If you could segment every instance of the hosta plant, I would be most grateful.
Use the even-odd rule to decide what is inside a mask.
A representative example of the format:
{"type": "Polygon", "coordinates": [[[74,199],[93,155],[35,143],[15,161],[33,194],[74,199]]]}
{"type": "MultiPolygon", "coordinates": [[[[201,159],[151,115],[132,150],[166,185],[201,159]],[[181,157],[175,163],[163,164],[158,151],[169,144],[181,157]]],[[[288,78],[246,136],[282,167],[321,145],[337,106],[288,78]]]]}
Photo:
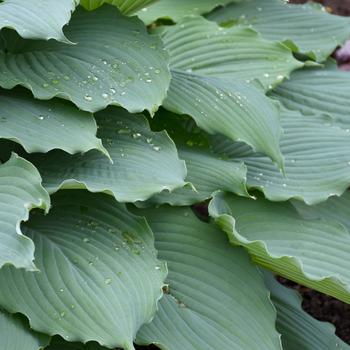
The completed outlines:
{"type": "Polygon", "coordinates": [[[4,0],[0,2],[0,160],[0,350],[99,350],[155,346],[164,350],[329,350],[350,348],[336,336],[332,325],[317,321],[303,311],[300,296],[276,282],[276,274],[350,304],[350,166],[350,75],[338,70],[330,54],[350,36],[350,20],[332,15],[318,4],[293,5],[281,0],[4,0]]]}

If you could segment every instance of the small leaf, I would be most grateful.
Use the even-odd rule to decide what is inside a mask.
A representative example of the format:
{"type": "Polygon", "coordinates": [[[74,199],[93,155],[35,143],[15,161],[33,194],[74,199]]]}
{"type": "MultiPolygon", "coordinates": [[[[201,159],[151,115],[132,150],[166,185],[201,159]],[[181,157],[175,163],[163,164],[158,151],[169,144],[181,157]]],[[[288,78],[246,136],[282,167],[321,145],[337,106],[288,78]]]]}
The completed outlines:
{"type": "Polygon", "coordinates": [[[88,10],[94,10],[99,7],[106,3],[113,5],[118,7],[123,14],[129,15],[134,13],[138,10],[159,0],[132,0],[134,1],[126,0],[80,0],[80,4],[88,10]]]}
{"type": "Polygon", "coordinates": [[[0,122],[1,128],[0,133],[0,137],[18,142],[22,145],[27,152],[47,152],[53,149],[61,149],[69,153],[87,152],[92,149],[96,149],[108,155],[100,140],[96,138],[97,126],[95,120],[91,114],[81,111],[63,100],[40,101],[33,99],[26,91],[17,89],[13,91],[0,90],[0,122]]]}
{"type": "Polygon", "coordinates": [[[186,173],[185,163],[179,159],[175,145],[165,132],[152,132],[145,117],[141,115],[131,115],[122,109],[110,108],[95,115],[99,127],[98,136],[102,139],[111,158],[113,163],[98,151],[91,151],[86,154],[71,156],[58,150],[45,155],[37,155],[30,158],[38,168],[43,177],[44,186],[51,194],[62,188],[86,188],[92,192],[105,192],[111,194],[120,202],[133,202],[147,199],[153,195],[164,190],[172,191],[176,188],[184,186],[186,173]]]}
{"type": "Polygon", "coordinates": [[[71,17],[71,13],[75,10],[77,0],[5,0],[0,5],[0,29],[5,28],[11,28],[16,30],[20,36],[26,39],[36,39],[45,40],[54,39],[66,43],[70,43],[69,39],[67,39],[62,30],[62,27],[68,23],[71,17]]]}
{"type": "Polygon", "coordinates": [[[227,4],[233,0],[190,0],[192,1],[184,0],[161,0],[151,5],[143,7],[137,14],[147,25],[161,18],[168,18],[176,22],[185,16],[198,15],[208,12],[217,6],[227,4]]]}
{"type": "Polygon", "coordinates": [[[153,210],[136,211],[140,215],[145,215],[155,235],[156,247],[159,252],[159,257],[167,262],[169,270],[167,291],[159,304],[159,309],[152,323],[143,326],[137,336],[137,343],[142,344],[154,343],[163,349],[172,350],[186,349],[197,350],[210,350],[214,349],[231,350],[249,349],[254,350],[267,350],[282,349],[278,333],[275,330],[275,311],[270,302],[268,294],[260,275],[243,250],[230,247],[225,236],[212,224],[205,223],[196,218],[190,208],[172,208],[166,206],[153,210]]]}
{"type": "Polygon", "coordinates": [[[48,216],[35,215],[24,228],[26,235],[34,241],[36,247],[35,260],[40,272],[30,273],[5,266],[0,271],[0,304],[10,312],[19,312],[27,316],[33,329],[49,335],[58,334],[66,340],[80,342],[95,341],[109,348],[121,347],[126,350],[134,350],[133,341],[137,331],[143,323],[151,321],[156,311],[156,304],[162,293],[162,287],[166,272],[166,266],[157,260],[153,235],[145,220],[130,214],[122,204],[118,204],[111,196],[100,194],[92,194],[85,191],[62,191],[53,199],[53,208],[48,216]]]}
{"type": "Polygon", "coordinates": [[[249,1],[243,1],[237,4],[231,4],[223,8],[221,8],[209,15],[209,19],[225,24],[238,22],[243,24],[250,25],[267,39],[281,41],[287,45],[295,52],[299,52],[307,55],[311,58],[320,61],[326,60],[336,47],[340,45],[346,41],[350,35],[350,23],[349,19],[345,17],[335,16],[328,13],[325,8],[317,4],[311,3],[301,5],[289,4],[285,1],[281,0],[251,0],[249,1]]]}
{"type": "Polygon", "coordinates": [[[117,9],[107,5],[91,13],[80,8],[74,14],[66,33],[77,45],[67,45],[55,42],[12,40],[14,47],[10,49],[8,53],[0,52],[0,58],[1,86],[9,90],[17,85],[23,85],[32,91],[34,96],[39,99],[50,99],[54,97],[58,97],[70,100],[82,110],[93,112],[103,109],[109,105],[119,105],[132,112],[140,112],[146,109],[152,114],[157,110],[164,98],[169,85],[170,73],[168,68],[167,55],[159,38],[148,34],[145,27],[139,19],[122,16],[117,9]]]}
{"type": "Polygon", "coordinates": [[[22,318],[18,315],[11,315],[6,312],[0,310],[0,334],[1,350],[36,350],[43,349],[49,342],[49,337],[32,331],[29,328],[22,318]]]}
{"type": "Polygon", "coordinates": [[[23,236],[20,227],[20,222],[28,220],[30,208],[41,208],[48,211],[50,204],[50,199],[48,194],[41,185],[41,178],[35,167],[27,161],[13,154],[10,160],[0,166],[0,259],[0,268],[9,264],[13,265],[17,268],[24,268],[28,270],[35,270],[36,268],[33,262],[34,258],[34,245],[30,238],[23,236]]]}
{"type": "Polygon", "coordinates": [[[350,304],[350,264],[348,259],[350,252],[350,234],[344,226],[335,221],[308,220],[302,217],[290,203],[274,203],[262,198],[255,200],[247,199],[229,194],[217,193],[209,206],[210,216],[214,218],[218,225],[227,233],[232,244],[245,247],[251,255],[253,261],[270,270],[289,279],[337,298],[350,304]]]}
{"type": "Polygon", "coordinates": [[[283,350],[328,350],[332,349],[349,350],[350,347],[341,340],[334,334],[335,330],[334,325],[327,323],[318,321],[312,317],[303,310],[301,305],[302,299],[298,293],[279,284],[271,274],[265,273],[265,282],[271,292],[271,298],[277,310],[277,320],[276,327],[282,336],[283,350]]]}

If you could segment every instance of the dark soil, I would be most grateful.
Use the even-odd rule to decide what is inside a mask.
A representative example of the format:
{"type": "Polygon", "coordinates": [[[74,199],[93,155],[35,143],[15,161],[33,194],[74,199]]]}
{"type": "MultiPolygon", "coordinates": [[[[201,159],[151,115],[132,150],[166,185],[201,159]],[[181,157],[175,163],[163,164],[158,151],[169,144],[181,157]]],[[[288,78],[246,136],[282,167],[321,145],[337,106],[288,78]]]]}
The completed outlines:
{"type": "Polygon", "coordinates": [[[336,327],[336,334],[344,341],[350,345],[350,305],[328,296],[292,282],[283,278],[278,278],[279,281],[286,286],[296,290],[303,296],[303,309],[318,320],[330,322],[336,327]]]}

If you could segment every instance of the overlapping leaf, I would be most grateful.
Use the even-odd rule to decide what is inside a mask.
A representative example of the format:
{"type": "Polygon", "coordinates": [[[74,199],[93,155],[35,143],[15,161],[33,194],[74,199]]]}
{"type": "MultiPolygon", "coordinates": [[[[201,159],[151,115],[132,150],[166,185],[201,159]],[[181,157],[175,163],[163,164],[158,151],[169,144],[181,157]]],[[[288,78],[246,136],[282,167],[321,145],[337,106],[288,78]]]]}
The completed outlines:
{"type": "Polygon", "coordinates": [[[176,22],[182,18],[186,16],[194,15],[198,15],[209,12],[211,10],[220,5],[223,5],[233,1],[231,0],[190,0],[192,1],[184,0],[178,0],[174,2],[173,0],[161,0],[149,6],[146,6],[139,11],[138,15],[146,24],[150,24],[160,18],[170,19],[176,22]]]}
{"type": "Polygon", "coordinates": [[[99,152],[91,151],[86,154],[72,156],[59,151],[55,151],[45,155],[37,155],[31,158],[34,163],[38,168],[43,177],[44,187],[51,193],[55,192],[60,188],[85,188],[93,192],[105,192],[111,194],[120,202],[133,202],[147,199],[153,195],[166,189],[170,191],[185,185],[184,179],[186,175],[185,162],[179,160],[175,145],[165,132],[156,133],[151,131],[145,117],[141,115],[132,115],[121,109],[110,108],[95,115],[99,127],[98,136],[101,137],[113,162],[99,152]]]}
{"type": "Polygon", "coordinates": [[[162,207],[158,209],[138,212],[146,217],[155,235],[156,243],[160,258],[167,261],[169,270],[167,282],[169,286],[168,293],[161,300],[157,314],[151,324],[143,326],[138,334],[137,341],[142,344],[154,343],[167,350],[189,350],[234,349],[265,350],[281,349],[279,336],[275,330],[275,314],[260,275],[243,250],[229,246],[225,237],[211,224],[207,224],[198,220],[189,208],[178,208],[162,207]]]}
{"type": "Polygon", "coordinates": [[[76,4],[79,0],[25,0],[4,0],[0,5],[0,29],[5,27],[15,29],[21,37],[28,39],[40,39],[44,40],[55,39],[69,44],[69,35],[67,39],[62,30],[62,27],[68,23],[71,17],[71,13],[75,10],[76,4]]]}
{"type": "Polygon", "coordinates": [[[199,126],[210,133],[221,133],[235,140],[241,140],[249,144],[258,150],[267,154],[277,163],[281,166],[283,161],[278,146],[280,131],[277,108],[264,95],[259,89],[239,80],[247,80],[260,79],[265,87],[272,85],[280,81],[292,70],[301,65],[292,56],[290,51],[282,45],[264,40],[251,30],[246,28],[233,28],[226,30],[200,17],[192,17],[180,21],[177,25],[164,29],[162,36],[164,43],[170,54],[170,65],[173,76],[167,98],[163,103],[166,108],[178,114],[187,114],[193,117],[199,126]]]}
{"type": "Polygon", "coordinates": [[[211,19],[226,24],[239,22],[251,26],[268,39],[282,41],[295,51],[303,53],[318,61],[324,61],[334,50],[338,46],[345,42],[350,35],[350,23],[348,18],[330,15],[321,5],[312,3],[301,5],[289,4],[285,1],[281,0],[246,0],[236,4],[231,4],[214,12],[208,16],[211,19]]]}
{"type": "Polygon", "coordinates": [[[84,7],[89,10],[93,10],[101,6],[105,3],[107,3],[118,7],[122,13],[127,14],[132,14],[134,13],[138,10],[158,0],[80,0],[80,4],[84,7]]]}
{"type": "Polygon", "coordinates": [[[301,306],[301,298],[298,293],[280,285],[271,274],[265,274],[265,281],[271,292],[271,298],[277,310],[277,320],[276,327],[282,336],[283,350],[316,350],[314,349],[322,350],[339,349],[346,350],[350,349],[350,347],[338,338],[334,333],[335,330],[333,325],[321,322],[313,318],[304,311],[301,306]]]}
{"type": "Polygon", "coordinates": [[[310,68],[297,71],[292,74],[291,79],[284,82],[273,91],[271,92],[271,96],[282,102],[287,108],[300,111],[305,114],[328,114],[337,120],[338,124],[346,129],[350,129],[350,118],[349,114],[350,106],[349,96],[350,90],[350,73],[337,70],[335,64],[330,61],[325,68],[310,68]]]}
{"type": "Polygon", "coordinates": [[[350,302],[350,268],[349,264],[350,244],[350,234],[343,226],[334,221],[307,220],[300,216],[293,206],[289,203],[274,203],[262,198],[255,201],[253,200],[222,193],[218,193],[211,202],[209,208],[210,215],[215,219],[217,223],[228,235],[230,240],[233,244],[245,247],[251,255],[255,262],[279,274],[297,282],[333,296],[348,303],[350,302]]]}
{"type": "Polygon", "coordinates": [[[24,268],[30,270],[34,270],[34,244],[30,239],[22,234],[20,227],[20,223],[28,219],[30,208],[40,208],[48,210],[50,206],[50,200],[48,194],[41,185],[41,179],[39,173],[31,163],[13,154],[10,160],[0,166],[0,259],[0,268],[7,264],[11,264],[18,268],[24,268]]]}
{"type": "Polygon", "coordinates": [[[241,144],[235,144],[227,140],[217,138],[214,146],[219,153],[235,161],[239,160],[244,161],[248,169],[247,184],[249,188],[257,188],[264,192],[267,198],[274,201],[287,200],[291,198],[297,198],[309,204],[313,204],[324,201],[330,196],[342,194],[350,184],[350,133],[334,124],[331,119],[325,116],[303,116],[298,112],[283,110],[281,121],[284,132],[280,144],[285,160],[285,174],[281,173],[277,167],[267,157],[253,152],[241,144]]]}
{"type": "Polygon", "coordinates": [[[24,322],[18,315],[11,315],[6,312],[0,311],[0,328],[1,350],[37,350],[41,349],[49,343],[49,337],[33,332],[29,328],[24,322]]]}
{"type": "Polygon", "coordinates": [[[162,37],[170,55],[170,64],[172,69],[207,77],[215,77],[228,80],[249,80],[258,79],[266,89],[279,83],[295,69],[304,66],[300,61],[295,60],[290,50],[282,44],[264,39],[256,32],[246,27],[239,26],[231,28],[224,28],[199,16],[183,18],[176,26],[168,26],[163,32],[162,37]]]}
{"type": "Polygon", "coordinates": [[[34,99],[27,93],[21,90],[14,91],[0,90],[0,137],[18,142],[22,145],[27,152],[47,152],[53,149],[61,149],[69,153],[87,152],[92,149],[98,149],[107,155],[107,152],[104,148],[100,140],[96,138],[97,126],[92,114],[80,111],[73,106],[61,100],[43,101],[39,101],[34,99]]]}
{"type": "Polygon", "coordinates": [[[148,35],[145,26],[136,18],[128,18],[121,15],[116,8],[106,5],[91,13],[80,8],[74,14],[65,34],[77,45],[68,45],[55,42],[12,40],[7,53],[3,52],[0,55],[1,86],[10,89],[17,85],[23,85],[31,90],[36,98],[43,99],[50,99],[55,96],[70,100],[82,110],[93,112],[103,109],[109,105],[120,105],[131,112],[139,112],[146,109],[151,113],[158,109],[166,94],[170,79],[167,60],[167,53],[163,50],[161,41],[158,37],[148,35]]]}
{"type": "Polygon", "coordinates": [[[129,213],[123,205],[119,204],[110,196],[102,194],[92,194],[85,191],[63,191],[55,197],[50,214],[46,216],[34,215],[24,229],[27,236],[36,243],[35,260],[40,272],[30,273],[4,266],[0,271],[0,304],[9,311],[23,313],[29,318],[31,327],[36,330],[51,335],[58,334],[67,340],[83,342],[93,340],[109,348],[120,347],[126,350],[133,349],[133,340],[137,331],[142,324],[151,320],[156,310],[156,302],[161,297],[163,281],[166,273],[166,267],[157,260],[153,235],[145,221],[129,213]]]}

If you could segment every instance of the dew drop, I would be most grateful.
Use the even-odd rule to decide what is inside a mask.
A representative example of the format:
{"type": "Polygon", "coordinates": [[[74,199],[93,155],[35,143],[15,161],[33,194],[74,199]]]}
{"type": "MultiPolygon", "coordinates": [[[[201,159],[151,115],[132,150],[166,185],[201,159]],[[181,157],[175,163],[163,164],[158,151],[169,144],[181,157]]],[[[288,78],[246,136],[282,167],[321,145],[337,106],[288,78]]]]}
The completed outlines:
{"type": "Polygon", "coordinates": [[[90,102],[91,100],[92,102],[92,97],[89,95],[85,95],[84,98],[85,100],[90,102]]]}
{"type": "Polygon", "coordinates": [[[108,285],[110,285],[112,283],[112,279],[110,278],[106,278],[105,280],[105,284],[108,285]]]}
{"type": "Polygon", "coordinates": [[[90,241],[90,239],[86,237],[83,239],[84,244],[85,243],[89,243],[90,241]]]}
{"type": "Polygon", "coordinates": [[[154,146],[153,149],[154,150],[158,152],[159,150],[160,152],[161,147],[157,146],[154,146]]]}
{"type": "Polygon", "coordinates": [[[107,93],[103,93],[102,96],[105,100],[106,99],[108,98],[108,94],[107,93]]]}

